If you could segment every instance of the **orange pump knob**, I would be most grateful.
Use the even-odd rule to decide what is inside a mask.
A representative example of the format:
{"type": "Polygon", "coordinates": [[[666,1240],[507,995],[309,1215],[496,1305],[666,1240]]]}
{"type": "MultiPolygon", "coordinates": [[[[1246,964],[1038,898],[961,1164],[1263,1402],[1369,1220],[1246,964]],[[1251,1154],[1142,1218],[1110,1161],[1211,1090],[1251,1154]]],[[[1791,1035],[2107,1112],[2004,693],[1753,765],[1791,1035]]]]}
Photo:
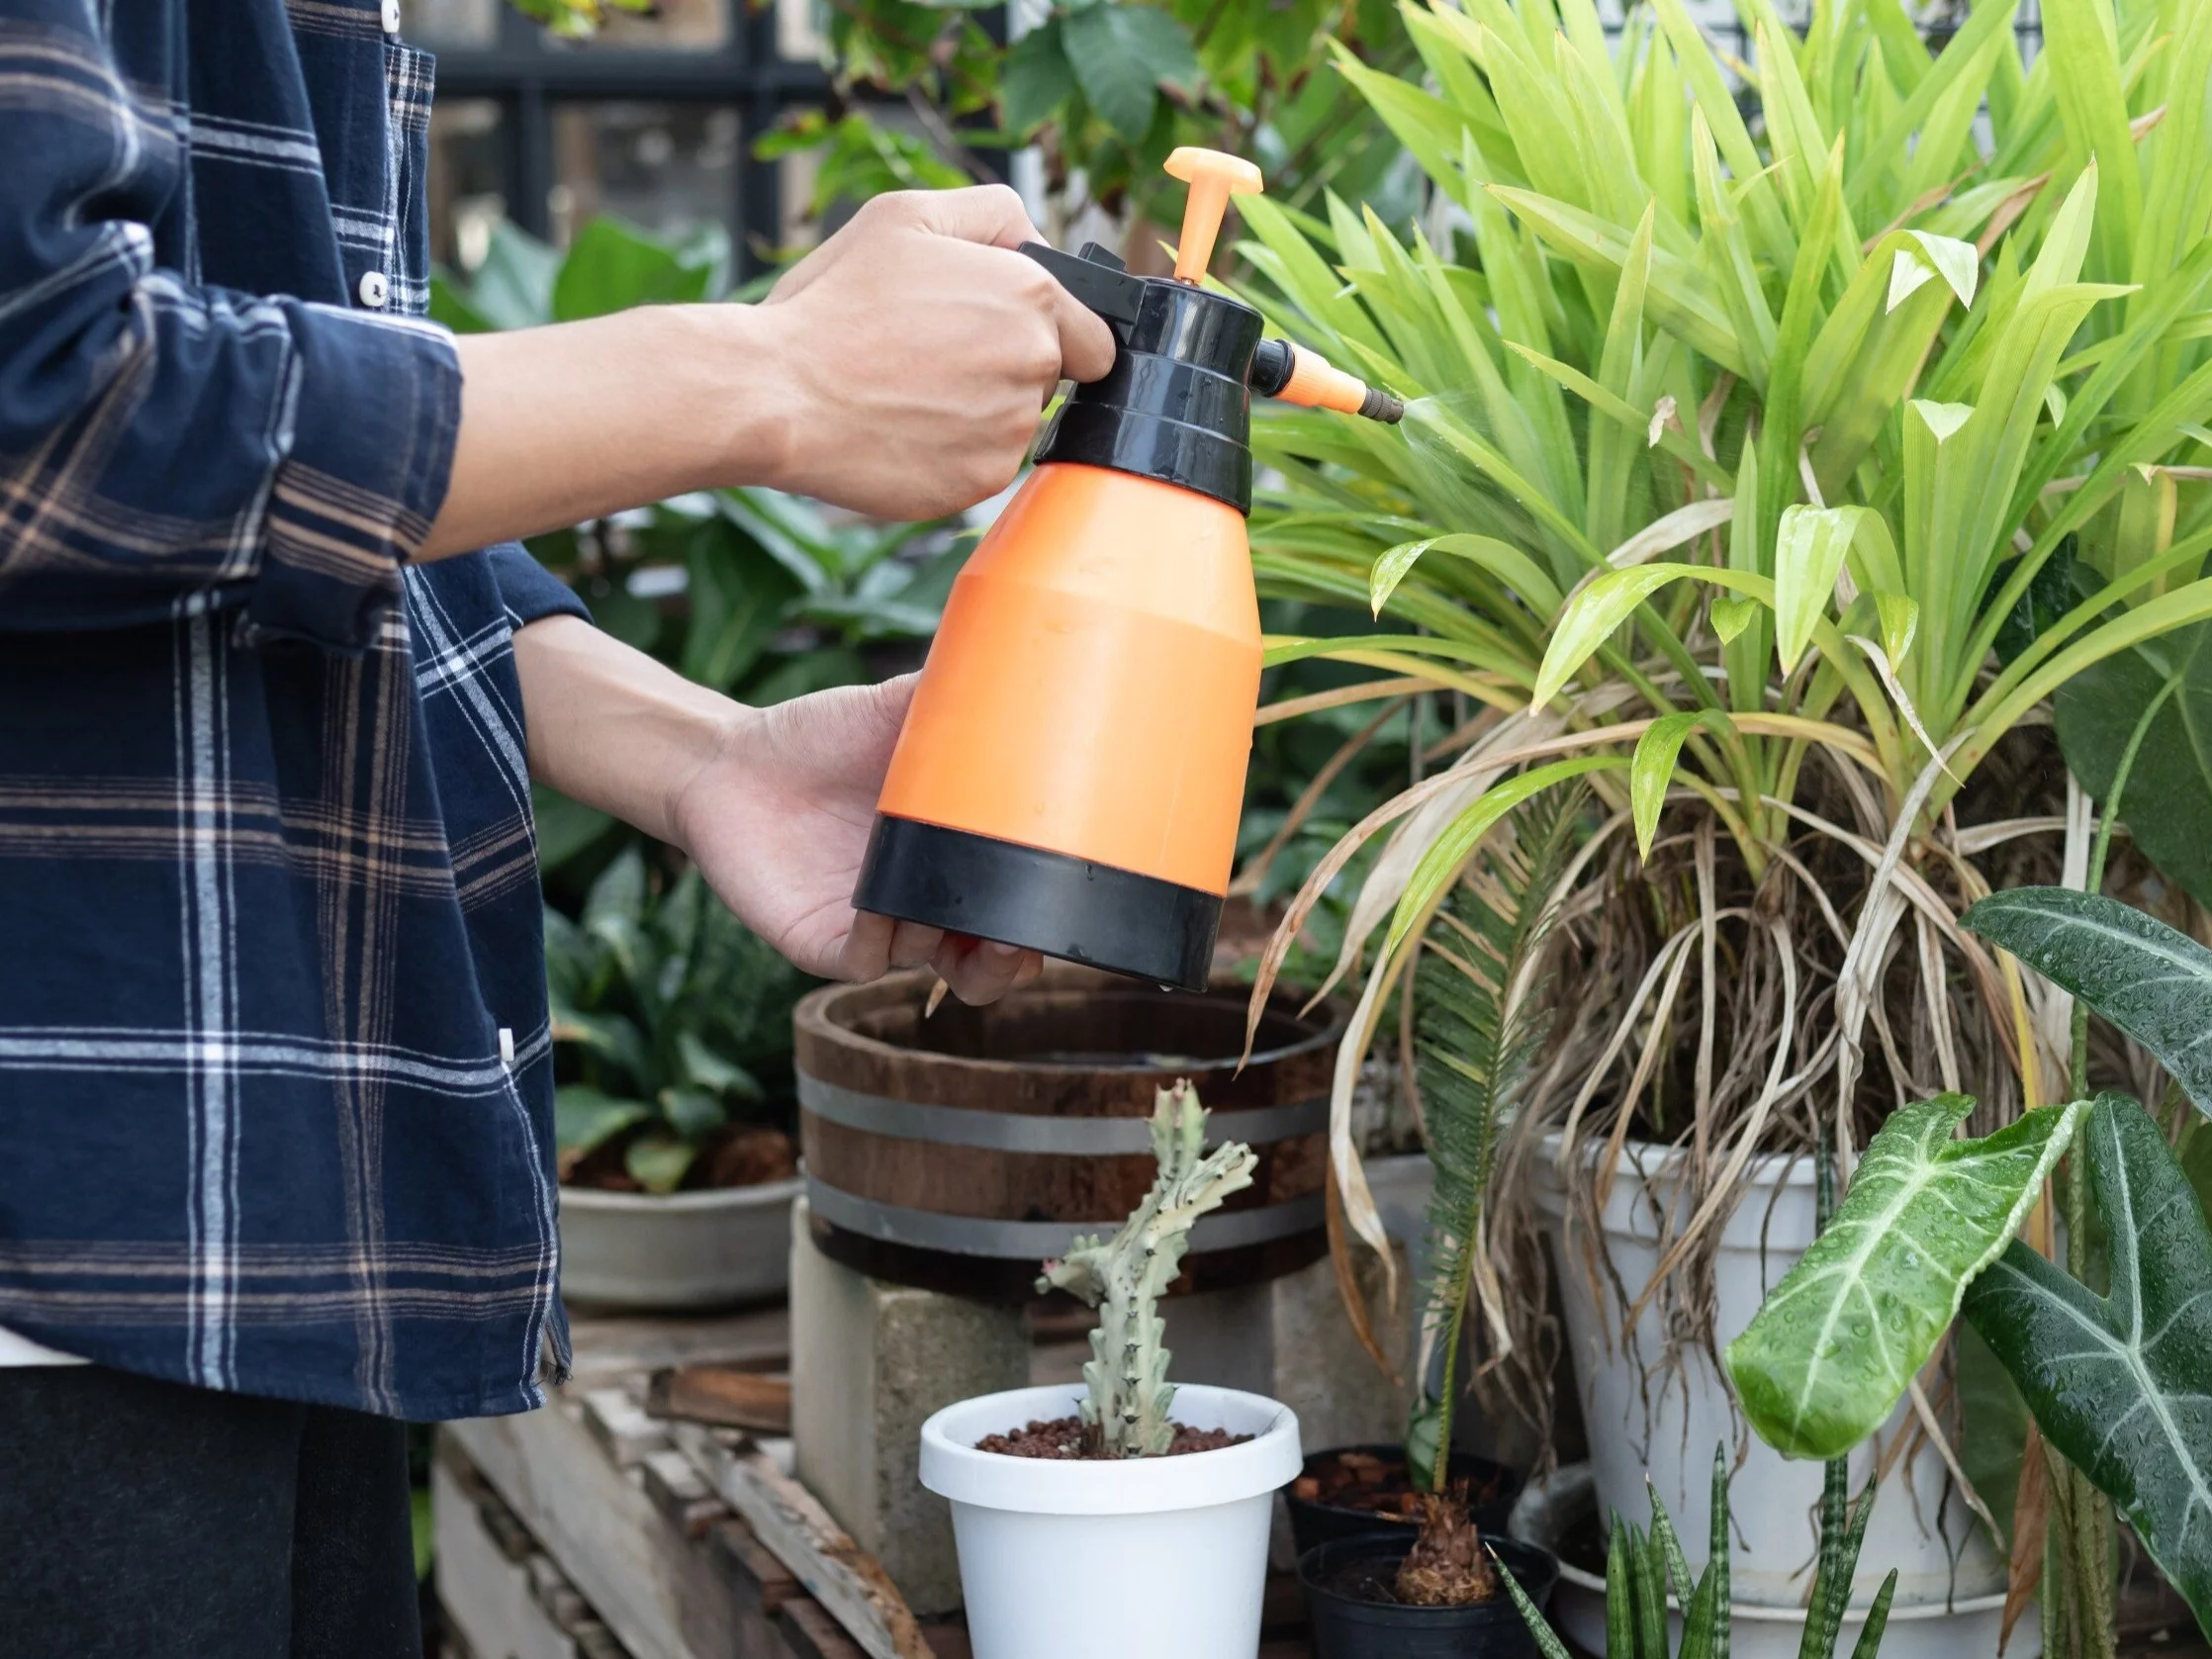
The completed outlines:
{"type": "Polygon", "coordinates": [[[1196,284],[1205,276],[1230,196],[1238,194],[1258,194],[1264,186],[1258,166],[1241,157],[1201,147],[1181,146],[1169,153],[1163,170],[1189,185],[1174,273],[1176,280],[1196,284]]]}

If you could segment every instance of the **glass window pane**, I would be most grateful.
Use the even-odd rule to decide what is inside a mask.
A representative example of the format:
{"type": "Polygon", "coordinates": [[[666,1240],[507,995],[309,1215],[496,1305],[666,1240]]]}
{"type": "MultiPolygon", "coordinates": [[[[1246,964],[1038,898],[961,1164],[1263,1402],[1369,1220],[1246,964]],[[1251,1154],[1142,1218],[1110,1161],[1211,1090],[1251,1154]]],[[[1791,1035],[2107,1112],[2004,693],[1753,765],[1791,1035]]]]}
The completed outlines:
{"type": "Polygon", "coordinates": [[[497,43],[500,0],[403,0],[403,38],[410,44],[430,47],[489,47],[497,43]]]}
{"type": "Polygon", "coordinates": [[[707,224],[720,224],[737,242],[740,124],[737,110],[711,105],[626,101],[560,104],[552,113],[557,181],[548,204],[554,239],[564,245],[581,226],[598,214],[611,214],[658,233],[680,233],[707,224]]]}
{"type": "Polygon", "coordinates": [[[626,12],[611,4],[604,5],[600,29],[581,44],[591,47],[677,50],[719,50],[731,41],[731,10],[734,0],[656,0],[651,12],[626,12]]]}
{"type": "Polygon", "coordinates": [[[492,99],[440,99],[434,103],[430,123],[427,188],[433,259],[468,273],[482,263],[493,227],[506,215],[507,205],[503,190],[505,149],[501,106],[492,99]]]}
{"type": "Polygon", "coordinates": [[[812,63],[823,58],[828,28],[829,8],[825,0],[773,0],[775,10],[777,49],[783,59],[812,63]]]}

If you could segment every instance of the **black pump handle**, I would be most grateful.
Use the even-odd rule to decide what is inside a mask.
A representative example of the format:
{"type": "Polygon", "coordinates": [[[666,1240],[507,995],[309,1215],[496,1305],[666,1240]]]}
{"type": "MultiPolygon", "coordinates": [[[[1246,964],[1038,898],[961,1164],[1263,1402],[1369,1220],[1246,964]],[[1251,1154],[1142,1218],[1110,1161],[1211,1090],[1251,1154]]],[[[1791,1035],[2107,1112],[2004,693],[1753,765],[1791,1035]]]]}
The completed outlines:
{"type": "Polygon", "coordinates": [[[1144,292],[1144,279],[1129,276],[1118,258],[1095,242],[1086,244],[1079,254],[1070,254],[1040,242],[1023,242],[1017,250],[1040,264],[1081,304],[1109,323],[1127,326],[1136,323],[1144,292]]]}

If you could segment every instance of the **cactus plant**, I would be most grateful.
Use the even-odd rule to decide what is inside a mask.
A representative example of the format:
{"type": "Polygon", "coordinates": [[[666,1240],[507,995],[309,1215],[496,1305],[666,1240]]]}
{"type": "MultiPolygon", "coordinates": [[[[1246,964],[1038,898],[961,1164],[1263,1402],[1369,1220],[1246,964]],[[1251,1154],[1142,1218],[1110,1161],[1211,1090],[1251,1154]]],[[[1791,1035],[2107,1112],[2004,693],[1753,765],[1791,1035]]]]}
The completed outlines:
{"type": "Polygon", "coordinates": [[[1202,1156],[1205,1113],[1192,1086],[1182,1081],[1157,1093],[1151,1134],[1158,1167],[1153,1187],[1112,1239],[1078,1235],[1064,1258],[1046,1262],[1038,1290],[1062,1289],[1102,1312],[1090,1337],[1093,1356],[1081,1372],[1088,1391],[1080,1409],[1087,1435],[1110,1456],[1164,1455],[1175,1437],[1169,1410],[1175,1389],[1165,1380],[1169,1357],[1157,1299],[1178,1273],[1193,1223],[1250,1184],[1256,1157],[1248,1147],[1231,1142],[1202,1156]]]}

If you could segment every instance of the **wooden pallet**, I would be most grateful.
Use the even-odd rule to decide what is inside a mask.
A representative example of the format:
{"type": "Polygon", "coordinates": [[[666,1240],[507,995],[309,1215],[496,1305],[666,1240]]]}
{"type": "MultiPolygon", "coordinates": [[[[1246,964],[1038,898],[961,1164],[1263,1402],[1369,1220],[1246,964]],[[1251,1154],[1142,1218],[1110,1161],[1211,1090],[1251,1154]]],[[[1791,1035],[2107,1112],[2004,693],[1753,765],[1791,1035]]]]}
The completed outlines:
{"type": "MultiPolygon", "coordinates": [[[[543,1412],[451,1425],[440,1432],[433,1509],[439,1532],[438,1590],[450,1621],[476,1659],[867,1659],[871,1650],[844,1627],[676,1447],[668,1425],[642,1409],[653,1375],[677,1366],[727,1363],[773,1373],[783,1364],[787,1329],[781,1311],[732,1321],[576,1321],[577,1376],[543,1412]]],[[[769,1442],[753,1448],[779,1471],[788,1466],[788,1445],[769,1442]]],[[[966,1659],[964,1641],[927,1648],[928,1659],[966,1659]]]]}
{"type": "MultiPolygon", "coordinates": [[[[433,1482],[439,1596],[457,1639],[454,1659],[969,1659],[961,1618],[915,1619],[883,1575],[790,1476],[789,1443],[771,1435],[662,1415],[692,1401],[704,1417],[756,1411],[775,1391],[671,1378],[683,1367],[734,1367],[770,1380],[782,1374],[787,1332],[781,1311],[736,1319],[575,1321],[576,1377],[543,1412],[462,1423],[441,1429],[433,1482]]],[[[1262,1659],[1309,1659],[1295,1583],[1271,1581],[1262,1659]]],[[[1041,1349],[1047,1367],[1061,1356],[1041,1349]]]]}

